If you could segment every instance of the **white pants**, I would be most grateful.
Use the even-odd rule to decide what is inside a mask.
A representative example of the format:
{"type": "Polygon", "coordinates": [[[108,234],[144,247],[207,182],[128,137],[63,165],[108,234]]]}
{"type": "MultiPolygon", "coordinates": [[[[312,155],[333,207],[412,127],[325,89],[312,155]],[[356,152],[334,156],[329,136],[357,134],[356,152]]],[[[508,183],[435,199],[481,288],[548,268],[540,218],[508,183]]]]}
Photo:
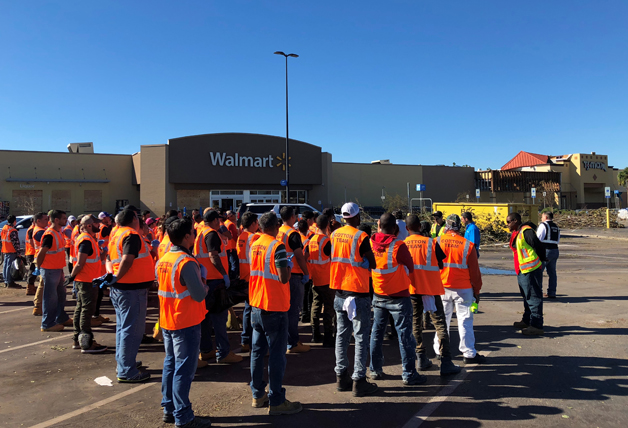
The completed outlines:
{"type": "MultiPolygon", "coordinates": [[[[459,345],[459,349],[465,358],[472,358],[476,356],[474,332],[473,331],[473,314],[470,310],[470,307],[475,300],[473,294],[473,289],[461,289],[445,288],[445,293],[442,297],[442,300],[445,314],[448,333],[449,334],[450,325],[453,313],[453,309],[455,304],[458,323],[458,329],[460,337],[459,345]]],[[[439,354],[440,342],[437,334],[434,337],[434,349],[437,355],[439,354]]]]}

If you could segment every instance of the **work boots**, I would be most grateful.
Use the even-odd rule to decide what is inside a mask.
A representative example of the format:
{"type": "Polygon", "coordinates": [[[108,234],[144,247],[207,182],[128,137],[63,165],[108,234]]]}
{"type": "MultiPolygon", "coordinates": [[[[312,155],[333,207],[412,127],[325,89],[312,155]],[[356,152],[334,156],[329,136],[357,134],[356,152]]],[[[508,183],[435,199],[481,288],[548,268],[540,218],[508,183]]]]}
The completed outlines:
{"type": "Polygon", "coordinates": [[[336,375],[337,381],[337,390],[340,392],[351,391],[353,384],[352,378],[351,377],[348,372],[348,371],[345,370],[341,375],[336,375]]]}
{"type": "Polygon", "coordinates": [[[312,338],[311,343],[322,343],[322,337],[320,331],[320,321],[317,319],[312,319],[312,338]]]}
{"type": "Polygon", "coordinates": [[[460,366],[454,364],[451,360],[452,359],[441,359],[440,372],[440,376],[444,376],[453,375],[460,373],[461,369],[460,366]]]}
{"type": "Polygon", "coordinates": [[[370,382],[365,377],[353,382],[353,397],[362,397],[366,395],[370,395],[376,392],[378,388],[377,384],[370,382]]]}
{"type": "Polygon", "coordinates": [[[419,364],[419,367],[420,371],[424,371],[431,367],[433,365],[431,361],[427,356],[425,353],[417,353],[417,360],[419,364]]]}

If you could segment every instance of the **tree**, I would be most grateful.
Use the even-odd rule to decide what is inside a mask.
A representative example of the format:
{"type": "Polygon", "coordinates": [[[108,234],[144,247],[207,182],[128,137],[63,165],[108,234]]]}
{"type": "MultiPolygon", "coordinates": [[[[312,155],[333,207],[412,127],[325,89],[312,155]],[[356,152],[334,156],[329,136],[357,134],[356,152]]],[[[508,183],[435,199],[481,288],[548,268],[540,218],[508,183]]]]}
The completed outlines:
{"type": "Polygon", "coordinates": [[[626,185],[628,182],[628,167],[627,167],[618,172],[618,182],[620,186],[626,186],[626,185]]]}
{"type": "Polygon", "coordinates": [[[399,209],[407,213],[408,211],[408,201],[406,197],[397,194],[393,195],[386,193],[385,198],[382,202],[382,205],[385,210],[390,213],[399,209]]]}

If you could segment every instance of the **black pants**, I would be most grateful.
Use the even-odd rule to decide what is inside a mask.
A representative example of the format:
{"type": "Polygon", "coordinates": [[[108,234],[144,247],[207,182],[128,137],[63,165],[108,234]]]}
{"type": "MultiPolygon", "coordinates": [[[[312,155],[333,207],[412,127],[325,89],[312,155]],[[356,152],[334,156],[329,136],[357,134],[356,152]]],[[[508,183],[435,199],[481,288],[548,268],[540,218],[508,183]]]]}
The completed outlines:
{"type": "Polygon", "coordinates": [[[333,331],[334,318],[335,314],[334,305],[335,291],[331,289],[328,284],[323,286],[316,286],[312,287],[313,301],[311,309],[311,317],[312,327],[318,327],[319,323],[322,314],[324,331],[329,332],[333,331]]]}
{"type": "MultiPolygon", "coordinates": [[[[445,315],[441,296],[436,295],[435,297],[436,312],[428,312],[434,325],[436,333],[440,341],[440,345],[439,352],[443,360],[451,360],[450,342],[447,328],[445,315]]],[[[425,354],[427,351],[422,339],[423,325],[423,303],[421,295],[411,295],[413,310],[413,334],[417,343],[416,350],[417,354],[425,354]]]]}
{"type": "Polygon", "coordinates": [[[96,303],[97,291],[95,287],[93,287],[91,282],[84,282],[76,281],[75,284],[77,292],[76,302],[77,301],[73,319],[74,329],[74,340],[77,342],[80,334],[88,334],[92,339],[90,342],[90,347],[93,340],[93,335],[91,327],[91,320],[95,310],[96,303]]]}

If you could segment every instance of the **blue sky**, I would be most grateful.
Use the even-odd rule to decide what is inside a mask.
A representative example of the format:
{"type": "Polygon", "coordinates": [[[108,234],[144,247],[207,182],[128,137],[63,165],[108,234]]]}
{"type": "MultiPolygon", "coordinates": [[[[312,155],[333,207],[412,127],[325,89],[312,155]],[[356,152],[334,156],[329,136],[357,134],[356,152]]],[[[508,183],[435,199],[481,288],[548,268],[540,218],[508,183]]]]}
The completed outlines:
{"type": "Polygon", "coordinates": [[[480,169],[500,167],[521,150],[547,154],[594,152],[608,154],[612,166],[628,167],[628,2],[621,0],[442,1],[438,0],[376,1],[142,1],[0,1],[0,148],[64,151],[69,142],[93,141],[97,152],[133,153],[143,144],[164,144],[170,137],[235,131],[285,136],[284,58],[273,54],[276,49],[301,55],[290,61],[290,137],[323,147],[336,161],[365,162],[380,158],[407,164],[468,164],[480,169]]]}

